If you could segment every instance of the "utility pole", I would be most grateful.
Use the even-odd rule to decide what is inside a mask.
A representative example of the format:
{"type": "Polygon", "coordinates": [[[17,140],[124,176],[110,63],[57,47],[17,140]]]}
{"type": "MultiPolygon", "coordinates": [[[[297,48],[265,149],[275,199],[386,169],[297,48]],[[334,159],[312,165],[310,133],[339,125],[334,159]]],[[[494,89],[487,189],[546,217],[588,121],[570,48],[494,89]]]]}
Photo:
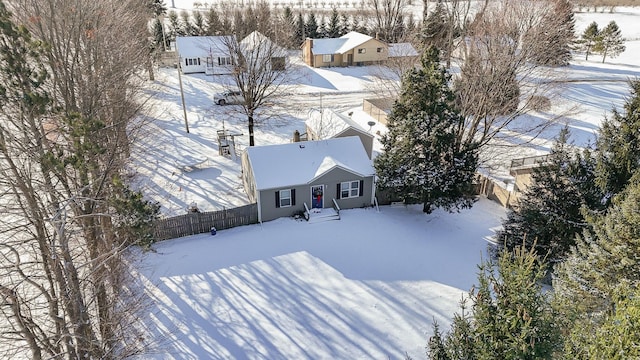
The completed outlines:
{"type": "Polygon", "coordinates": [[[186,133],[189,133],[189,128],[188,124],[186,107],[185,102],[183,89],[183,85],[181,75],[181,60],[178,54],[178,74],[180,91],[183,110],[184,115],[184,119],[186,131],[186,133]]]}

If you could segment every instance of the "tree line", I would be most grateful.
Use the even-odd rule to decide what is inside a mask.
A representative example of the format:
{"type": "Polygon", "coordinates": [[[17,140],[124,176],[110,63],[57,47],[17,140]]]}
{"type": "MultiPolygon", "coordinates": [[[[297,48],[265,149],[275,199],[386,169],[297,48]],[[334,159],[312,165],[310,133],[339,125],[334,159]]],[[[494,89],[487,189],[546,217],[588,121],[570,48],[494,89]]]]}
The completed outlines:
{"type": "Polygon", "coordinates": [[[204,11],[197,10],[190,12],[183,10],[179,12],[168,10],[162,1],[154,0],[157,5],[155,9],[157,16],[151,24],[155,48],[166,49],[176,36],[220,36],[232,34],[239,38],[243,38],[252,32],[257,30],[266,35],[281,46],[294,49],[299,48],[306,38],[334,38],[339,37],[351,31],[355,31],[377,37],[388,42],[397,42],[407,38],[417,30],[418,24],[411,14],[407,14],[404,1],[383,2],[378,0],[369,0],[364,8],[356,11],[344,11],[334,8],[330,11],[297,11],[287,6],[281,10],[273,9],[269,3],[263,1],[245,6],[238,6],[231,4],[221,4],[217,7],[213,6],[204,11]],[[163,27],[165,15],[167,19],[165,30],[163,27]]]}

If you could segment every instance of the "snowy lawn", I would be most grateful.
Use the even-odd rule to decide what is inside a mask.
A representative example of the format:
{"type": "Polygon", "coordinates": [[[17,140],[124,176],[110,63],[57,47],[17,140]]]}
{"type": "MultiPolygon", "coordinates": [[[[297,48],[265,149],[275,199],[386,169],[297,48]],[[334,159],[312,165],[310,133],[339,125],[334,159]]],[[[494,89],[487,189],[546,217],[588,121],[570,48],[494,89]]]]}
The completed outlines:
{"type": "Polygon", "coordinates": [[[492,234],[490,228],[499,225],[505,209],[483,198],[471,209],[453,215],[438,210],[429,216],[421,212],[421,207],[385,206],[377,213],[373,208],[341,211],[342,220],[317,223],[309,223],[286,218],[266,223],[220,231],[214,236],[207,234],[162,242],[153,247],[158,253],[149,253],[142,271],[156,305],[149,314],[152,320],[149,326],[152,336],[165,344],[155,359],[401,359],[405,351],[416,359],[424,358],[424,348],[431,333],[433,319],[446,326],[458,306],[457,302],[476,280],[477,265],[486,254],[487,243],[482,238],[492,234]]]}

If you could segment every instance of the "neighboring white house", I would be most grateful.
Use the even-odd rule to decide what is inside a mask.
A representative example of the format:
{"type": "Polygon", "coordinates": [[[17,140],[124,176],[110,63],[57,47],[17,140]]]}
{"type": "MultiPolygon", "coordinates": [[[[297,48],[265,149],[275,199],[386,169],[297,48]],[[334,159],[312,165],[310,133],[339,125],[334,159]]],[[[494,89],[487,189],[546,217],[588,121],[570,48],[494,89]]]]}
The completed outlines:
{"type": "Polygon", "coordinates": [[[181,69],[184,74],[191,73],[222,74],[230,74],[233,70],[232,60],[229,54],[227,43],[230,38],[227,36],[192,36],[180,37],[176,37],[176,50],[181,69]]]}
{"type": "Polygon", "coordinates": [[[284,70],[286,63],[286,50],[276,45],[259,32],[254,31],[237,44],[233,44],[234,39],[230,36],[189,36],[176,38],[176,49],[181,67],[183,73],[205,73],[209,75],[218,74],[230,74],[234,71],[235,65],[229,49],[238,46],[246,61],[257,61],[262,64],[265,57],[270,57],[269,66],[275,70],[284,70]]]}
{"type": "Polygon", "coordinates": [[[309,112],[307,120],[305,122],[307,137],[308,140],[321,140],[333,138],[353,136],[359,137],[369,157],[372,158],[374,136],[359,124],[348,116],[339,113],[331,109],[318,110],[314,109],[309,112]]]}

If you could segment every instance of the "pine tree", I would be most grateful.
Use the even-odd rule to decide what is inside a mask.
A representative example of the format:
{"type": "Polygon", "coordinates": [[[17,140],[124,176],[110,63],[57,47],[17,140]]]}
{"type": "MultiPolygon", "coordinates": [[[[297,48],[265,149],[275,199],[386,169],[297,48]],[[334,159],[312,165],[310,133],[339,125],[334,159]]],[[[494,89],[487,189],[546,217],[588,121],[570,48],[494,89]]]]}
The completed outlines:
{"type": "Polygon", "coordinates": [[[348,33],[350,28],[350,20],[349,16],[345,13],[341,14],[341,18],[339,26],[339,36],[342,36],[348,33]]]}
{"type": "Polygon", "coordinates": [[[320,38],[326,38],[328,37],[327,30],[327,26],[326,19],[323,13],[322,15],[321,13],[319,21],[318,30],[317,29],[318,35],[316,35],[320,38]]]}
{"type": "Polygon", "coordinates": [[[306,37],[313,39],[315,39],[319,37],[317,20],[315,15],[312,11],[308,16],[306,21],[305,24],[305,31],[306,37]]]}
{"type": "Polygon", "coordinates": [[[424,48],[431,46],[437,47],[442,53],[446,53],[446,45],[448,41],[448,33],[449,29],[447,23],[447,14],[443,2],[438,2],[433,11],[429,13],[423,21],[421,32],[421,41],[424,48]]]}
{"type": "Polygon", "coordinates": [[[298,15],[296,22],[296,26],[295,35],[297,42],[297,43],[302,44],[307,37],[305,23],[303,16],[301,12],[299,12],[298,15]]]}
{"type": "Polygon", "coordinates": [[[606,214],[590,216],[589,220],[593,227],[593,231],[585,233],[583,237],[579,238],[575,247],[565,262],[557,265],[554,286],[556,297],[556,307],[566,320],[563,326],[568,335],[565,350],[565,358],[588,358],[587,345],[602,324],[606,324],[607,318],[612,312],[612,305],[615,301],[616,285],[622,283],[627,283],[636,288],[640,285],[640,170],[633,177],[625,189],[615,197],[606,214]]]}
{"type": "Polygon", "coordinates": [[[182,36],[186,35],[182,26],[179,19],[178,15],[175,11],[171,10],[173,11],[169,11],[168,15],[169,21],[169,30],[168,34],[169,36],[169,40],[175,40],[176,36],[182,36]]]}
{"type": "Polygon", "coordinates": [[[624,39],[622,38],[621,31],[615,21],[612,20],[600,33],[599,40],[595,49],[601,53],[603,57],[602,62],[604,63],[607,56],[614,58],[616,57],[626,49],[624,43],[624,39]]]}
{"type": "Polygon", "coordinates": [[[199,11],[195,11],[193,15],[193,34],[197,36],[202,36],[206,34],[206,27],[205,20],[201,12],[199,11]]]}
{"type": "Polygon", "coordinates": [[[162,23],[159,19],[154,19],[152,23],[153,41],[152,47],[156,51],[164,50],[168,45],[167,43],[163,43],[165,39],[165,36],[162,23]]]}
{"type": "Polygon", "coordinates": [[[454,95],[448,84],[450,76],[438,62],[439,50],[431,46],[422,56],[422,68],[409,70],[403,78],[401,95],[394,105],[388,120],[389,132],[382,137],[384,152],[376,158],[375,163],[380,187],[393,191],[406,203],[423,203],[423,211],[429,213],[438,207],[450,210],[470,207],[474,202],[473,189],[474,174],[477,166],[477,149],[473,144],[465,148],[456,140],[456,132],[463,124],[463,119],[454,106],[454,95]]]}
{"type": "Polygon", "coordinates": [[[512,252],[506,250],[502,252],[497,262],[487,261],[480,265],[477,287],[469,293],[472,303],[471,314],[463,314],[454,319],[451,329],[446,335],[432,338],[428,344],[430,359],[510,359],[515,360],[532,359],[551,359],[561,344],[561,338],[555,323],[556,321],[549,297],[541,288],[540,282],[545,275],[546,264],[537,255],[534,250],[527,250],[521,247],[512,252]]]}
{"type": "Polygon", "coordinates": [[[164,0],[150,0],[149,2],[149,6],[156,17],[167,13],[167,9],[164,3],[164,0]]]}
{"type": "Polygon", "coordinates": [[[620,113],[615,108],[611,118],[604,121],[599,132],[596,144],[597,151],[596,182],[609,199],[624,188],[634,172],[640,167],[640,80],[632,80],[630,84],[631,93],[623,107],[624,112],[620,113]]]}
{"type": "Polygon", "coordinates": [[[187,36],[191,36],[195,35],[195,28],[191,21],[191,17],[189,13],[185,10],[183,10],[179,13],[180,17],[180,20],[183,34],[187,36]]]}
{"type": "Polygon", "coordinates": [[[297,32],[297,23],[291,8],[287,6],[284,10],[281,18],[280,19],[281,25],[276,31],[276,37],[280,45],[290,48],[295,49],[299,48],[303,41],[297,32]]]}
{"type": "Polygon", "coordinates": [[[628,284],[624,283],[616,288],[611,312],[606,318],[603,324],[596,329],[593,338],[589,339],[589,343],[588,348],[590,357],[594,359],[609,359],[613,360],[640,359],[640,291],[637,287],[634,289],[628,284]]]}
{"type": "Polygon", "coordinates": [[[578,46],[578,48],[585,52],[585,60],[588,60],[588,57],[594,49],[599,42],[600,34],[597,23],[594,21],[585,29],[580,38],[576,43],[578,46]]]}
{"type": "Polygon", "coordinates": [[[328,25],[327,23],[326,36],[329,38],[336,38],[341,36],[340,31],[340,17],[337,9],[335,7],[332,9],[332,13],[328,25]]]}
{"type": "Polygon", "coordinates": [[[503,229],[497,233],[498,242],[511,251],[524,243],[528,247],[534,247],[539,254],[546,254],[552,264],[563,259],[575,243],[575,236],[588,227],[582,211],[583,207],[595,209],[599,207],[602,196],[595,186],[595,163],[590,152],[573,152],[567,142],[569,133],[566,126],[558,136],[551,152],[546,160],[532,171],[532,183],[524,192],[503,223],[503,229]]]}
{"type": "Polygon", "coordinates": [[[222,25],[219,15],[217,11],[213,6],[207,11],[206,20],[206,28],[205,33],[210,36],[221,35],[225,35],[225,29],[222,25]]]}

